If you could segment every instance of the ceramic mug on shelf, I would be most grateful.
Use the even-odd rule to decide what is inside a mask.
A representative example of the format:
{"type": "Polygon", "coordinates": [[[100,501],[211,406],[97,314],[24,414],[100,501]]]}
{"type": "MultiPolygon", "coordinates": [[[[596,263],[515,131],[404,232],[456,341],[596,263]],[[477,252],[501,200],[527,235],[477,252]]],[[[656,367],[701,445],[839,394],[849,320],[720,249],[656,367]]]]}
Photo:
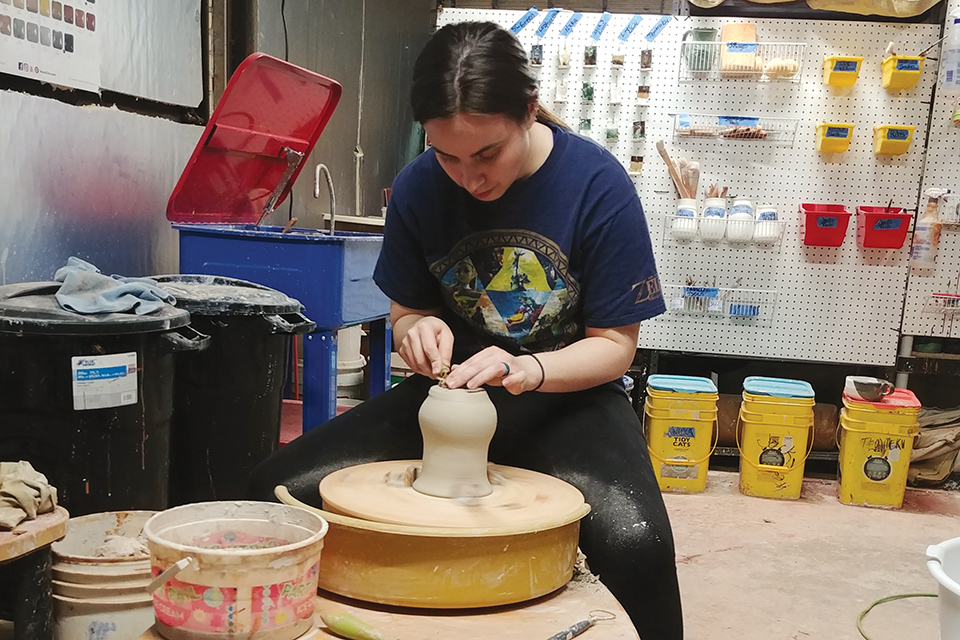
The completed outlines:
{"type": "Polygon", "coordinates": [[[886,396],[891,394],[895,389],[894,385],[886,380],[872,377],[860,376],[847,376],[845,380],[844,392],[853,399],[868,402],[879,402],[886,396]]]}
{"type": "Polygon", "coordinates": [[[683,51],[683,56],[690,71],[701,72],[709,71],[715,68],[719,50],[715,44],[696,44],[700,43],[712,43],[717,40],[718,30],[714,28],[694,28],[683,34],[681,47],[683,51]],[[690,43],[687,42],[689,36],[690,43]]]}

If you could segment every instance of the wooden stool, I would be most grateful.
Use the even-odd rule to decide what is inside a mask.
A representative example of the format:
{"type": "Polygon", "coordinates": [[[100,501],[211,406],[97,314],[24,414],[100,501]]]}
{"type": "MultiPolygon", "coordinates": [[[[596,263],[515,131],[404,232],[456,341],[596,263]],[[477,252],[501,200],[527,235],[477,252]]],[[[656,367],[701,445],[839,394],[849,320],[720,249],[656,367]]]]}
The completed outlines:
{"type": "MultiPolygon", "coordinates": [[[[397,640],[420,640],[426,636],[465,640],[488,640],[493,637],[502,640],[545,640],[588,617],[588,612],[600,609],[616,614],[616,619],[598,622],[580,636],[587,640],[640,640],[638,635],[626,613],[611,593],[600,582],[582,582],[576,581],[549,595],[529,602],[511,606],[471,610],[453,610],[409,609],[383,606],[351,600],[321,591],[316,600],[316,612],[343,612],[357,617],[397,640]]],[[[340,637],[327,632],[318,619],[318,629],[297,640],[328,640],[340,637]]],[[[151,628],[137,640],[164,640],[158,633],[151,628]]]]}
{"type": "Polygon", "coordinates": [[[51,544],[65,536],[69,514],[63,507],[57,507],[55,511],[40,515],[35,520],[26,520],[12,531],[0,532],[0,583],[12,585],[14,595],[13,606],[14,640],[52,640],[54,632],[51,582],[51,544]]]}

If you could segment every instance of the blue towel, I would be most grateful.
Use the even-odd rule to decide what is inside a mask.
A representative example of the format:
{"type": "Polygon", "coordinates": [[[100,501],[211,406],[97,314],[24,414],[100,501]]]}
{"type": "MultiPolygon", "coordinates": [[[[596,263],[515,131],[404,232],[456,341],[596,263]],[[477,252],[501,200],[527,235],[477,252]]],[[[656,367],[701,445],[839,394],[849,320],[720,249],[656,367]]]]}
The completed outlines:
{"type": "Polygon", "coordinates": [[[132,311],[138,315],[153,313],[163,308],[165,303],[175,304],[175,298],[158,286],[154,280],[147,278],[129,278],[103,275],[94,265],[75,257],[70,257],[66,265],[58,270],[55,275],[55,280],[63,283],[56,295],[58,302],[63,309],[82,314],[119,313],[132,311]]]}

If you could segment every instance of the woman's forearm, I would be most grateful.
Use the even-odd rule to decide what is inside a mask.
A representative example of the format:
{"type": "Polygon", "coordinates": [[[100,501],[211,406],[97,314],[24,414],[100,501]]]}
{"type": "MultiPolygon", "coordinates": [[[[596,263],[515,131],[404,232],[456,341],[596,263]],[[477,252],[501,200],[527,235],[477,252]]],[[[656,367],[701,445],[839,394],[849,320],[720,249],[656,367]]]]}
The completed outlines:
{"type": "MultiPolygon", "coordinates": [[[[639,328],[639,324],[608,329],[587,329],[587,337],[556,351],[535,354],[543,366],[544,380],[538,391],[543,392],[571,392],[590,388],[620,378],[632,364],[635,355],[639,328]]],[[[533,362],[530,366],[537,368],[537,364],[533,362]]]]}

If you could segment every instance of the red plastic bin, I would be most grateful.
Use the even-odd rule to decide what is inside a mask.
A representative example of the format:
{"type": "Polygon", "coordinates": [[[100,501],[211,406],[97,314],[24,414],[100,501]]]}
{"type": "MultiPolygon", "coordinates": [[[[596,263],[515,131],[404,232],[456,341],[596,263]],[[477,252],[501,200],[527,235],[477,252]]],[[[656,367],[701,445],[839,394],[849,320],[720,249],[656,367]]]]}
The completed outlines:
{"type": "Polygon", "coordinates": [[[859,246],[867,248],[899,249],[903,247],[913,214],[901,208],[892,208],[888,211],[886,207],[880,206],[858,206],[857,211],[857,241],[859,246]]]}
{"type": "Polygon", "coordinates": [[[829,204],[814,204],[804,203],[800,205],[801,233],[804,245],[813,246],[819,246],[838,247],[842,245],[852,212],[843,205],[829,204]]]}

